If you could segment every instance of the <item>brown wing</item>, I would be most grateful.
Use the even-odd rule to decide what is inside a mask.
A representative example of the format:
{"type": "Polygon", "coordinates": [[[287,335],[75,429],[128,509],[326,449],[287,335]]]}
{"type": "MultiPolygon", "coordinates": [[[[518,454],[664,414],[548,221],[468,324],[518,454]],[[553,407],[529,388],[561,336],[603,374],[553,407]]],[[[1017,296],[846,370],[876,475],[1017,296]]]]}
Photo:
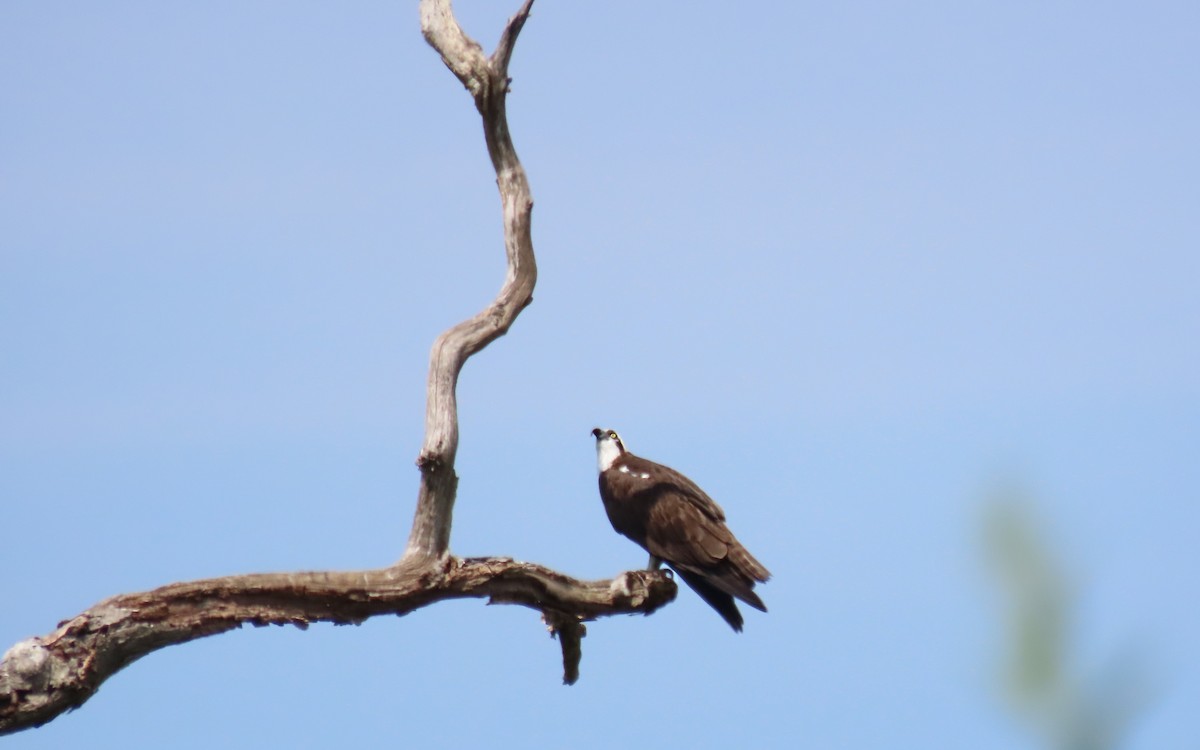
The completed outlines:
{"type": "Polygon", "coordinates": [[[615,530],[631,539],[671,567],[738,632],[742,629],[742,617],[734,601],[735,597],[760,610],[766,611],[765,605],[753,590],[755,583],[767,581],[770,574],[738,541],[726,525],[723,510],[693,482],[671,468],[625,453],[613,467],[600,475],[601,494],[609,518],[615,530]]]}
{"type": "Polygon", "coordinates": [[[694,505],[706,515],[718,521],[725,521],[724,510],[690,479],[669,467],[632,454],[626,453],[620,458],[620,462],[629,468],[633,475],[647,474],[654,479],[655,483],[669,486],[676,489],[681,498],[694,505]]]}
{"type": "Polygon", "coordinates": [[[661,489],[648,509],[646,520],[646,548],[652,554],[678,567],[704,576],[720,589],[760,609],[764,609],[762,602],[752,590],[755,582],[765,582],[771,574],[739,542],[723,521],[708,516],[686,498],[673,491],[661,489]]]}

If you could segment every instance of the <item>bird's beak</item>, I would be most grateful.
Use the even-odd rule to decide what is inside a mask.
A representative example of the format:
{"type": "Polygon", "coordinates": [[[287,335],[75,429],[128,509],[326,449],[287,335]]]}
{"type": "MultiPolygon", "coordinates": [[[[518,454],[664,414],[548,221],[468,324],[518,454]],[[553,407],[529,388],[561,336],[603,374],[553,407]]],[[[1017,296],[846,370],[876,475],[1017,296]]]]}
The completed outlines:
{"type": "Polygon", "coordinates": [[[596,439],[600,439],[602,435],[603,431],[599,427],[592,429],[591,433],[596,439]]]}

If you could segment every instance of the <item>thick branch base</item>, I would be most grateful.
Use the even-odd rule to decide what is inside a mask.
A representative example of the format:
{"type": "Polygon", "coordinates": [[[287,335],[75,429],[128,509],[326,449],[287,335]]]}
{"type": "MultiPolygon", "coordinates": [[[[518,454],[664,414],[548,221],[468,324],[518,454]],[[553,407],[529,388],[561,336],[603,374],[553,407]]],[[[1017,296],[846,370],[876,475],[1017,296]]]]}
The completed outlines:
{"type": "Polygon", "coordinates": [[[579,643],[585,621],[616,614],[651,613],[676,597],[675,581],[660,571],[630,571],[610,580],[580,581],[539,565],[502,558],[446,558],[434,563],[415,564],[403,561],[394,567],[367,571],[245,575],[174,584],[147,592],[115,596],[62,623],[51,635],[23,640],[8,650],[0,664],[0,735],[43,724],[89,699],[104,680],[137,659],[157,649],[234,629],[245,624],[307,626],[315,621],[355,625],[375,615],[403,615],[440,600],[471,597],[486,598],[492,603],[519,604],[541,611],[552,633],[559,634],[564,650],[564,681],[570,684],[578,677],[579,643]]]}

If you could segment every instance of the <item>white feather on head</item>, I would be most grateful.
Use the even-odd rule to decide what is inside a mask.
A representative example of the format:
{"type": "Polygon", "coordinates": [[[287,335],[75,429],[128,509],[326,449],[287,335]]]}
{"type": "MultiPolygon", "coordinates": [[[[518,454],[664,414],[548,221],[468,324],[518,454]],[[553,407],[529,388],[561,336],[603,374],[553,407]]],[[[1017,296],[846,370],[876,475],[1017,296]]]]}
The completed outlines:
{"type": "Polygon", "coordinates": [[[598,472],[603,472],[609,469],[624,451],[623,444],[615,431],[597,428],[592,431],[597,441],[596,445],[598,465],[598,472]]]}

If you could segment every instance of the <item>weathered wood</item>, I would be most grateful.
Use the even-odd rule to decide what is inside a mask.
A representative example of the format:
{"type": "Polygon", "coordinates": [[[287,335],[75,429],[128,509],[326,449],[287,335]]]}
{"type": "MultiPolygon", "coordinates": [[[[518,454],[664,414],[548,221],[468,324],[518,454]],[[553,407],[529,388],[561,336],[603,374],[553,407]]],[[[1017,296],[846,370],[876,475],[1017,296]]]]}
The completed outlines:
{"type": "Polygon", "coordinates": [[[578,676],[578,636],[583,621],[618,614],[649,614],[673,599],[678,589],[664,572],[634,571],[611,580],[581,581],[541,566],[505,558],[446,558],[436,567],[400,564],[390,568],[352,572],[312,572],[242,575],[172,584],[146,592],[117,595],[60,624],[54,633],[21,641],[8,650],[0,664],[0,735],[39,725],[85,702],[109,676],[155,650],[245,626],[294,625],[303,629],[312,623],[358,624],[376,615],[403,615],[438,601],[467,597],[486,598],[492,603],[520,604],[540,611],[554,630],[565,627],[576,648],[574,663],[564,663],[564,681],[570,683],[578,676]]]}
{"type": "Polygon", "coordinates": [[[472,95],[483,120],[487,149],[495,170],[501,201],[507,263],[506,278],[495,300],[478,314],[440,334],[432,348],[428,378],[425,436],[418,463],[422,476],[413,524],[405,554],[406,558],[436,558],[449,553],[449,541],[457,484],[454,466],[458,445],[456,387],[459,375],[467,359],[507,332],[519,313],[531,302],[537,274],[531,235],[532,196],[526,175],[519,160],[508,129],[505,102],[508,91],[508,66],[516,40],[534,1],[528,0],[508,22],[493,55],[486,59],[479,45],[465,34],[454,17],[449,0],[422,0],[419,7],[423,35],[472,95]]]}
{"type": "Polygon", "coordinates": [[[650,613],[674,599],[677,585],[666,571],[634,571],[606,581],[581,581],[537,565],[504,558],[459,559],[450,555],[450,535],[457,482],[454,466],[458,444],[456,384],[465,360],[505,333],[531,300],[537,273],[531,237],[532,200],[528,182],[513,145],[505,114],[509,60],[534,0],[527,0],[507,24],[494,55],[485,59],[480,46],[461,31],[448,0],[421,0],[420,11],[423,34],[471,94],[482,117],[488,153],[495,168],[501,201],[507,263],[506,277],[497,298],[480,313],[442,333],[433,345],[429,370],[424,443],[417,461],[421,478],[413,524],[404,556],[393,567],[356,572],[315,572],[243,575],[173,584],[147,592],[115,596],[66,621],[48,636],[25,639],[8,650],[0,661],[0,735],[40,725],[86,701],[105,679],[139,658],[158,649],[251,624],[307,626],[314,621],[353,625],[380,614],[402,615],[432,603],[453,598],[480,597],[495,603],[519,604],[539,610],[551,632],[562,644],[565,684],[578,679],[584,621],[615,614],[650,613]]]}

